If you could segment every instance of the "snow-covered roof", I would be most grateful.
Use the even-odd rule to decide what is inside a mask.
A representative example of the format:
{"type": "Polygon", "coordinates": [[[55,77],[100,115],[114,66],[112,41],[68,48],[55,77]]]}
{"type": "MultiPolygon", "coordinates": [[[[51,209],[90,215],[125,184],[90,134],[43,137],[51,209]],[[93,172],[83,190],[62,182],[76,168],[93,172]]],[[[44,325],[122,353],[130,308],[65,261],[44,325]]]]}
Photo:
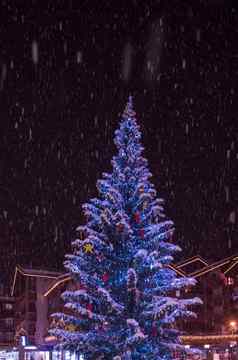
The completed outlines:
{"type": "Polygon", "coordinates": [[[13,296],[15,288],[15,285],[18,274],[20,274],[23,276],[35,277],[42,278],[52,279],[57,279],[58,277],[64,275],[60,272],[43,269],[30,268],[22,267],[19,265],[17,265],[15,269],[14,277],[11,292],[11,296],[13,296]]]}

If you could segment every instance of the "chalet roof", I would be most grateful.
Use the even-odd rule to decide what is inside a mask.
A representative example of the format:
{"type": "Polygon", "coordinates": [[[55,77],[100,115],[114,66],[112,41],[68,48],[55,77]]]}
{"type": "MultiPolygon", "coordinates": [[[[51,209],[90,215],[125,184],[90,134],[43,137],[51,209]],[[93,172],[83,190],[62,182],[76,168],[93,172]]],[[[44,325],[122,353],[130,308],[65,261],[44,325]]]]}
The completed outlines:
{"type": "Polygon", "coordinates": [[[11,292],[11,296],[13,296],[15,288],[15,285],[18,274],[20,274],[23,276],[34,277],[52,279],[56,279],[60,276],[64,274],[63,273],[55,271],[53,271],[42,269],[38,269],[22,267],[19,265],[17,265],[15,269],[14,277],[11,292]]]}
{"type": "Polygon", "coordinates": [[[210,272],[215,270],[219,270],[223,272],[226,276],[230,270],[237,264],[238,264],[238,255],[234,255],[232,256],[231,256],[215,262],[207,266],[205,266],[201,269],[191,273],[188,275],[196,278],[206,274],[210,272]]]}
{"type": "Polygon", "coordinates": [[[208,262],[199,255],[195,255],[197,256],[194,256],[184,260],[183,261],[176,264],[176,268],[182,269],[182,267],[185,272],[187,270],[185,270],[187,266],[193,264],[198,263],[202,268],[204,265],[207,266],[209,265],[208,262]]]}
{"type": "Polygon", "coordinates": [[[28,275],[37,276],[41,276],[41,275],[49,277],[49,276],[56,277],[57,277],[63,274],[62,272],[55,271],[44,269],[30,268],[22,267],[19,265],[17,265],[18,270],[23,274],[21,275],[28,275]]]}
{"type": "Polygon", "coordinates": [[[60,285],[66,282],[71,280],[72,278],[70,273],[66,273],[62,275],[61,275],[56,279],[51,282],[44,294],[44,296],[47,296],[55,289],[60,285]]]}
{"type": "MultiPolygon", "coordinates": [[[[187,276],[191,277],[198,278],[206,274],[215,270],[220,270],[226,276],[238,263],[238,255],[234,255],[220,260],[210,264],[208,262],[198,255],[196,255],[176,264],[171,264],[167,266],[175,271],[178,275],[183,277],[187,276]],[[190,272],[188,266],[192,264],[198,264],[203,266],[196,271],[190,272]]],[[[18,265],[16,267],[12,289],[11,294],[12,296],[14,293],[14,289],[17,275],[19,273],[24,276],[40,277],[44,277],[52,280],[44,294],[44,296],[48,296],[52,291],[60,285],[72,279],[70,273],[64,273],[39,269],[25,268],[18,265]]]]}

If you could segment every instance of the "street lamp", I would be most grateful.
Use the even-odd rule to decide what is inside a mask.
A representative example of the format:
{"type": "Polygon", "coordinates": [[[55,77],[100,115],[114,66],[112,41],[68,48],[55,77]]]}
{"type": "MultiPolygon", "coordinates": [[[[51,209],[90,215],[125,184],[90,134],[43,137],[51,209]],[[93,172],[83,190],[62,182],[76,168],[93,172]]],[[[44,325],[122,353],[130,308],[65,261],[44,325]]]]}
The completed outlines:
{"type": "Polygon", "coordinates": [[[236,324],[237,326],[236,321],[232,320],[232,322],[231,320],[229,324],[231,329],[232,334],[234,334],[234,333],[236,329],[236,324]]]}

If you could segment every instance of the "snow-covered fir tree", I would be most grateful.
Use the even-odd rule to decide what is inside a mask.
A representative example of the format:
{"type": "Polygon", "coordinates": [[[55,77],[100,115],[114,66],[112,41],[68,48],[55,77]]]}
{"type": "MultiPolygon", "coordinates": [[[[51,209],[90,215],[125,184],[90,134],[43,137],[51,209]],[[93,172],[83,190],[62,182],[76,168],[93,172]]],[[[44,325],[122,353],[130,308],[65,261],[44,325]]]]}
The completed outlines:
{"type": "Polygon", "coordinates": [[[92,199],[82,207],[86,218],[85,225],[78,227],[78,238],[72,242],[73,254],[66,256],[65,266],[77,286],[76,290],[66,291],[62,294],[65,305],[65,313],[54,314],[55,319],[62,326],[57,326],[50,332],[58,338],[62,347],[82,354],[86,360],[94,360],[101,354],[103,359],[130,359],[137,360],[172,359],[172,352],[176,349],[183,350],[177,327],[178,319],[186,319],[195,315],[190,306],[201,302],[198,298],[186,299],[175,295],[195,283],[195,279],[183,277],[179,278],[169,265],[173,260],[173,254],[180,249],[170,241],[174,232],[174,223],[165,217],[163,209],[163,200],[157,197],[156,191],[150,180],[151,174],[148,168],[147,160],[142,156],[141,133],[134,113],[131,96],[120,121],[120,127],[115,133],[115,144],[118,151],[112,162],[112,173],[103,173],[102,179],[97,182],[99,197],[92,199]]]}

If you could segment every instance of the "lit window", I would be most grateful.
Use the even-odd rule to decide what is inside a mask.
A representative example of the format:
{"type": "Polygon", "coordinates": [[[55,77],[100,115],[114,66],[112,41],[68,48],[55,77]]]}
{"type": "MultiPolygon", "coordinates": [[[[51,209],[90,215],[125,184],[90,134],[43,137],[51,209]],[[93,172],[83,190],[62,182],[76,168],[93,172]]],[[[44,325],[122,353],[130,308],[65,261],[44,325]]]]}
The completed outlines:
{"type": "Polygon", "coordinates": [[[226,280],[226,285],[229,286],[233,285],[234,283],[234,279],[231,277],[227,277],[226,280]]]}
{"type": "Polygon", "coordinates": [[[13,308],[13,304],[9,303],[6,303],[5,305],[5,309],[8,310],[12,310],[13,308]]]}

